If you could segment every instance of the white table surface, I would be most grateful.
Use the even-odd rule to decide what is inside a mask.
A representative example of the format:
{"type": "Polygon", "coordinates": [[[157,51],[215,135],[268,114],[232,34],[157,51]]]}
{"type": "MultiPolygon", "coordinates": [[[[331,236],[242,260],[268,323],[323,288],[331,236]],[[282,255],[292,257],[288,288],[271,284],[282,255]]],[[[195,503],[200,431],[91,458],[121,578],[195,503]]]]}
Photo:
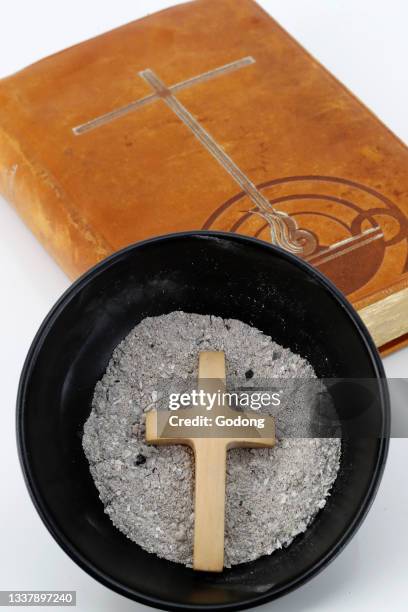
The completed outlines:
{"type": "MultiPolygon", "coordinates": [[[[24,485],[17,457],[14,428],[14,405],[19,375],[26,352],[39,325],[49,309],[70,283],[66,277],[25,227],[10,206],[0,198],[0,250],[1,284],[0,316],[2,404],[0,414],[0,590],[64,589],[77,591],[78,608],[81,612],[104,611],[122,612],[147,608],[133,603],[102,586],[77,567],[54,542],[36,513],[24,485]]],[[[261,0],[261,4],[291,33],[367,104],[403,140],[408,141],[408,89],[407,74],[408,38],[406,31],[408,20],[408,3],[404,0],[261,0]]],[[[408,489],[407,485],[408,441],[393,439],[385,473],[378,496],[363,526],[341,555],[318,577],[294,593],[259,609],[287,611],[406,611],[408,607],[408,489]]],[[[44,56],[176,2],[155,0],[116,0],[110,3],[99,0],[15,0],[2,3],[0,23],[0,78],[44,56]]],[[[388,377],[407,377],[408,348],[384,359],[388,377]]]]}

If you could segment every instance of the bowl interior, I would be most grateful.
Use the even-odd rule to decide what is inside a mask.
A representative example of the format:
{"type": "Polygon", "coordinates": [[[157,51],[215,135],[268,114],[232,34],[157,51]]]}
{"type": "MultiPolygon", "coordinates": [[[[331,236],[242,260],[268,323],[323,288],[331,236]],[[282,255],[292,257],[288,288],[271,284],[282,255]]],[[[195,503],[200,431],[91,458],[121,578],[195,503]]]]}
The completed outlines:
{"type": "MultiPolygon", "coordinates": [[[[104,513],[81,446],[82,427],[89,414],[95,382],[102,376],[114,348],[134,325],[146,317],[178,310],[236,318],[255,326],[308,359],[320,376],[374,378],[381,373],[372,349],[344,303],[322,279],[292,257],[263,243],[235,236],[186,234],[142,243],[119,253],[86,275],[65,294],[43,326],[34,342],[23,373],[19,399],[18,426],[21,459],[30,491],[47,526],[69,554],[95,577],[124,594],[167,609],[184,606],[188,609],[208,605],[233,607],[244,606],[279,595],[313,575],[339,550],[366,510],[378,479],[385,453],[383,440],[356,438],[344,441],[340,472],[328,503],[305,534],[297,537],[290,547],[248,564],[239,565],[218,575],[198,573],[145,552],[119,532],[104,513]]],[[[376,411],[367,413],[364,418],[386,421],[386,409],[381,404],[376,411]]]]}

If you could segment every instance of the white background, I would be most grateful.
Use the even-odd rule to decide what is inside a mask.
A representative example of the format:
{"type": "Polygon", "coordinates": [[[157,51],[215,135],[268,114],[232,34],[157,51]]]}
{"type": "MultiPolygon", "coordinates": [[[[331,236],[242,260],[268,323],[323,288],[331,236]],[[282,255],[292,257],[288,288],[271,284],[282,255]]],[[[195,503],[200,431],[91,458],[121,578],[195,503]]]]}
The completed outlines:
{"type": "MultiPolygon", "coordinates": [[[[0,589],[64,589],[77,591],[79,610],[86,612],[99,611],[127,611],[145,608],[135,604],[101,586],[76,566],[56,545],[35,512],[24,486],[17,459],[14,429],[14,405],[20,370],[30,343],[43,317],[70,282],[31,235],[8,204],[0,199],[0,264],[1,268],[0,333],[1,342],[0,481],[0,589]]],[[[408,46],[408,2],[401,0],[260,0],[261,4],[291,33],[369,106],[404,140],[408,143],[408,93],[407,70],[408,46]]],[[[319,576],[310,583],[276,603],[259,608],[264,610],[359,611],[407,611],[408,587],[408,498],[407,489],[408,441],[394,439],[380,491],[365,523],[344,552],[319,576]]],[[[177,3],[173,1],[101,0],[14,0],[2,3],[0,26],[0,78],[42,57],[146,14],[177,3]]],[[[407,377],[408,348],[384,360],[388,376],[407,377]]]]}

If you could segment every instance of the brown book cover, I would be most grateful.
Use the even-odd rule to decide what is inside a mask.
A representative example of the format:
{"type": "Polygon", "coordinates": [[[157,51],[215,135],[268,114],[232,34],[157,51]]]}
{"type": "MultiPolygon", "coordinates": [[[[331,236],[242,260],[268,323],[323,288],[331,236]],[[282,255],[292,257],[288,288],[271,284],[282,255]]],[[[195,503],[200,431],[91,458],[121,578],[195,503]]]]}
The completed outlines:
{"type": "Polygon", "coordinates": [[[45,59],[0,82],[0,191],[13,203],[22,217],[72,279],[112,252],[140,239],[169,232],[200,228],[238,232],[274,242],[306,259],[333,280],[362,314],[378,345],[400,346],[408,329],[408,269],[407,265],[408,157],[407,147],[252,0],[195,0],[137,21],[45,59]]]}

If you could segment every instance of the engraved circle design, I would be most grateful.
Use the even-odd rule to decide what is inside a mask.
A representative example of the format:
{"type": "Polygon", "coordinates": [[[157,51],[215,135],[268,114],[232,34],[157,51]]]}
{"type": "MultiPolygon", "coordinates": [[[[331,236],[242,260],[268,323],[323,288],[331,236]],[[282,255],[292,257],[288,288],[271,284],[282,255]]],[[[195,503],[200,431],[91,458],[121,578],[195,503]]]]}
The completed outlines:
{"type": "MultiPolygon", "coordinates": [[[[365,286],[386,265],[387,251],[392,251],[398,271],[402,274],[408,271],[408,220],[394,202],[375,189],[346,178],[315,175],[282,177],[259,184],[257,188],[268,201],[272,211],[277,211],[289,216],[298,228],[296,237],[301,238],[303,232],[308,240],[308,248],[302,256],[326,274],[348,295],[365,286]]],[[[273,242],[267,213],[256,208],[243,190],[217,207],[204,223],[202,228],[235,232],[273,242]]]]}

